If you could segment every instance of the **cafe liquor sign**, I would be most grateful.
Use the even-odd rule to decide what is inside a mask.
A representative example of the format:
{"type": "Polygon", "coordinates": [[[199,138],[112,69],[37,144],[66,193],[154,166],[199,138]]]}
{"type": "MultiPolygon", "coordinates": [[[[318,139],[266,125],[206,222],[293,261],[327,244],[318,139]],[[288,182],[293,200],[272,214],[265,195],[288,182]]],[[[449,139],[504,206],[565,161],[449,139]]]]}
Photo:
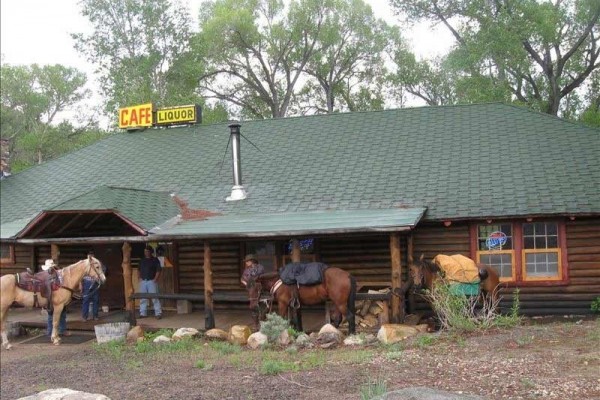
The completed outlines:
{"type": "Polygon", "coordinates": [[[133,129],[153,126],[153,103],[147,103],[140,105],[132,106],[119,109],[119,128],[126,129],[133,129]]]}
{"type": "Polygon", "coordinates": [[[189,105],[163,108],[155,110],[152,103],[145,104],[127,107],[119,109],[119,128],[132,130],[154,126],[164,126],[200,123],[202,118],[201,109],[200,105],[189,105]]]}
{"type": "Polygon", "coordinates": [[[160,126],[166,125],[189,124],[201,122],[201,108],[197,105],[188,105],[184,106],[180,106],[158,109],[156,112],[156,116],[155,125],[160,126]]]}

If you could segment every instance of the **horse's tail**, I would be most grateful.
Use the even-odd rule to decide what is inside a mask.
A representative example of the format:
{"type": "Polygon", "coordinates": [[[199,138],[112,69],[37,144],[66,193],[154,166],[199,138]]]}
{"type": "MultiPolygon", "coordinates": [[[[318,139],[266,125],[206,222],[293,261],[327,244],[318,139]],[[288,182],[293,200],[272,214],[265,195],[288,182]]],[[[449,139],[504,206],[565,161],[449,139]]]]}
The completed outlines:
{"type": "Polygon", "coordinates": [[[347,315],[346,317],[348,321],[349,327],[349,334],[355,333],[355,311],[356,313],[355,307],[357,287],[355,276],[349,275],[350,283],[350,291],[347,302],[347,315]]]}

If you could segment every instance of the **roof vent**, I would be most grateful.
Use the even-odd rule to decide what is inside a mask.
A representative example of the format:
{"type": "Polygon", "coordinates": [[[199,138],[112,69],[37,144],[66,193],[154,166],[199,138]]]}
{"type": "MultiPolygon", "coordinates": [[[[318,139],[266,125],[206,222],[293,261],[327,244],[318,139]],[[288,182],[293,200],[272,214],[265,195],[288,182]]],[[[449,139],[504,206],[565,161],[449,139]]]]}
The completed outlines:
{"type": "Polygon", "coordinates": [[[236,201],[246,199],[247,194],[242,184],[241,163],[240,140],[240,130],[241,124],[234,123],[229,125],[230,131],[230,139],[232,143],[233,178],[234,184],[230,196],[226,198],[226,201],[236,201]]]}

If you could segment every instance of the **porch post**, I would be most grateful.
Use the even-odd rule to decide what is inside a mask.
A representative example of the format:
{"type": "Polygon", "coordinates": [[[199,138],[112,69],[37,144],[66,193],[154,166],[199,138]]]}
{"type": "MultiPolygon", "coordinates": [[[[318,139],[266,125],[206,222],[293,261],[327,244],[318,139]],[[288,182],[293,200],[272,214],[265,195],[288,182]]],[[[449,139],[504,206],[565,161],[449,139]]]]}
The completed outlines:
{"type": "Polygon", "coordinates": [[[134,312],[134,302],[130,297],[133,293],[132,271],[131,264],[131,246],[128,242],[124,242],[122,248],[122,265],[124,285],[124,290],[126,309],[131,312],[134,312]]]}
{"type": "MultiPolygon", "coordinates": [[[[401,266],[401,258],[400,237],[399,233],[395,232],[390,234],[390,244],[391,266],[391,275],[392,293],[398,293],[402,285],[401,266]]],[[[402,303],[400,298],[396,295],[392,295],[391,300],[391,322],[398,323],[402,321],[404,316],[404,311],[402,308],[402,303]]]]}
{"type": "Polygon", "coordinates": [[[300,244],[299,240],[293,238],[292,242],[291,261],[295,263],[299,263],[301,260],[301,251],[300,244]]]}
{"type": "Polygon", "coordinates": [[[205,329],[211,329],[215,328],[214,308],[213,299],[212,263],[211,250],[210,244],[207,240],[204,243],[204,293],[205,325],[205,329]]]}
{"type": "Polygon", "coordinates": [[[59,262],[59,258],[60,254],[59,246],[55,244],[51,244],[51,258],[58,266],[59,262]]]}
{"type": "MultiPolygon", "coordinates": [[[[407,239],[407,263],[409,267],[414,263],[414,240],[412,232],[407,239]]],[[[415,300],[414,295],[412,289],[407,295],[408,306],[408,310],[410,314],[414,314],[415,308],[415,300]]],[[[411,279],[409,275],[409,282],[411,279]]]]}

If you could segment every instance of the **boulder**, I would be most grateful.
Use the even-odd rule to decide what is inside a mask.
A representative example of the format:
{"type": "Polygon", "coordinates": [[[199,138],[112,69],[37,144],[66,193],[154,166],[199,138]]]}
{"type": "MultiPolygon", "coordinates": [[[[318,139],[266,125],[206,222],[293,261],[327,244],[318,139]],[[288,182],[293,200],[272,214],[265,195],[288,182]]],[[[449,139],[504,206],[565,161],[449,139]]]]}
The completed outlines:
{"type": "Polygon", "coordinates": [[[193,337],[199,334],[198,330],[194,328],[187,328],[184,327],[177,329],[175,333],[172,336],[172,340],[177,341],[187,337],[193,337]]]}
{"type": "Polygon", "coordinates": [[[414,327],[400,324],[383,324],[379,330],[377,335],[377,339],[382,343],[386,344],[390,344],[398,342],[412,336],[413,336],[420,332],[414,327]]]}
{"type": "Polygon", "coordinates": [[[364,336],[360,335],[350,335],[343,340],[344,345],[351,346],[357,346],[366,344],[366,339],[364,336]]]}
{"type": "Polygon", "coordinates": [[[71,389],[65,388],[57,388],[55,389],[51,389],[45,390],[34,395],[19,398],[18,400],[110,400],[110,398],[106,396],[101,394],[89,393],[81,391],[76,391],[71,389]]]}
{"type": "Polygon", "coordinates": [[[245,325],[234,325],[229,329],[228,340],[231,344],[246,345],[248,339],[252,332],[249,326],[245,325]]]}
{"type": "Polygon", "coordinates": [[[228,333],[220,329],[215,328],[209,330],[205,332],[205,337],[208,339],[219,340],[226,341],[228,338],[228,333]]]}
{"type": "Polygon", "coordinates": [[[343,334],[336,328],[332,324],[327,324],[322,327],[317,336],[317,340],[321,345],[331,343],[335,343],[337,344],[342,342],[343,338],[343,334]]]}
{"type": "Polygon", "coordinates": [[[140,326],[134,326],[134,327],[130,329],[126,336],[126,342],[131,344],[135,343],[144,339],[144,329],[140,326]]]}
{"type": "Polygon", "coordinates": [[[305,333],[300,333],[297,338],[296,337],[295,343],[298,347],[305,348],[309,348],[313,347],[313,344],[310,337],[305,333]]]}
{"type": "Polygon", "coordinates": [[[291,339],[287,330],[283,330],[277,340],[278,344],[285,346],[286,346],[291,343],[291,339]]]}
{"type": "Polygon", "coordinates": [[[157,337],[153,340],[153,343],[162,343],[171,342],[171,338],[168,337],[164,335],[161,335],[157,337]]]}
{"type": "Polygon", "coordinates": [[[266,335],[260,332],[255,332],[248,337],[247,342],[247,346],[252,349],[256,349],[264,345],[268,342],[268,339],[266,335]]]}

